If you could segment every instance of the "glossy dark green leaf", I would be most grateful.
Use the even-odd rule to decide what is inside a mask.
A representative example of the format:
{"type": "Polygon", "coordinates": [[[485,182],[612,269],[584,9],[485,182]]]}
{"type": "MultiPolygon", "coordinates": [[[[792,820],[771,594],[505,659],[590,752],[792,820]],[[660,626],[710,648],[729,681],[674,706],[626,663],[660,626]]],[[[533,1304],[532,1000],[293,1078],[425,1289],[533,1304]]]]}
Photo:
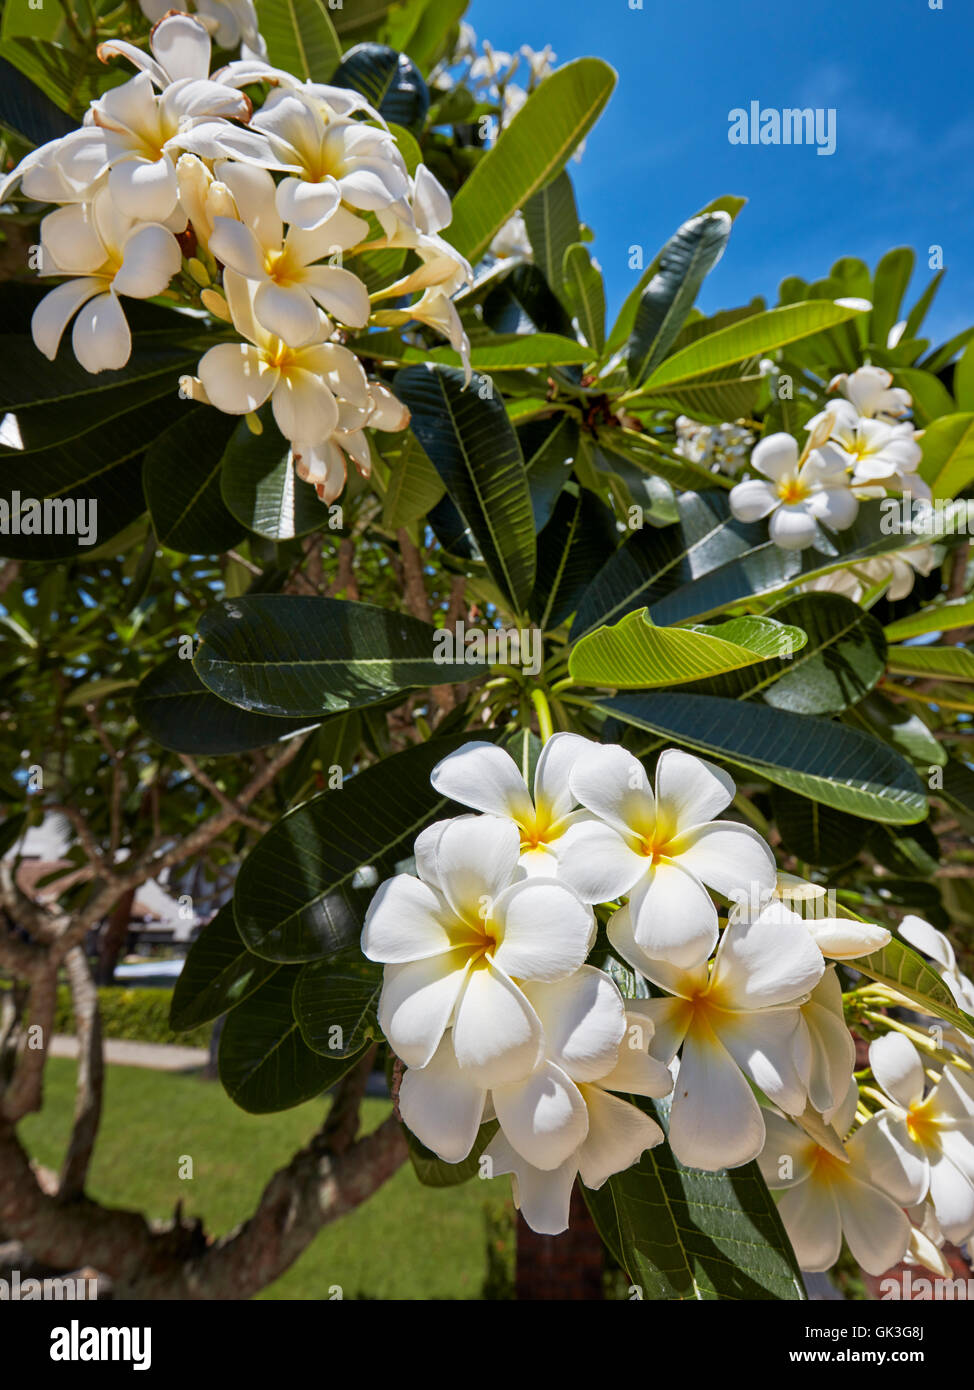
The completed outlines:
{"type": "Polygon", "coordinates": [[[539,534],[551,518],[555,504],[571,473],[578,449],[579,427],[573,416],[563,413],[527,422],[516,429],[525,462],[534,518],[535,529],[539,534]]]}
{"type": "Polygon", "coordinates": [[[289,540],[329,526],[329,509],[321,503],[311,485],[298,478],[290,457],[290,446],[280,433],[269,407],[264,407],[259,414],[263,432],[256,436],[244,420],[238,421],[228,440],[222,459],[219,484],[224,507],[247,529],[272,540],[289,540]]]}
{"type": "Polygon", "coordinates": [[[426,1147],[406,1128],[410,1160],[417,1177],[424,1186],[435,1188],[447,1188],[461,1185],[479,1174],[481,1155],[499,1128],[497,1120],[490,1120],[481,1126],[473,1146],[467,1158],[456,1164],[447,1163],[426,1147]]]}
{"type": "Polygon", "coordinates": [[[531,496],[520,444],[501,401],[490,392],[482,395],[476,380],[465,390],[462,373],[450,368],[421,366],[404,369],[395,376],[393,391],[411,410],[411,427],[446,486],[448,494],[473,535],[495,582],[518,612],[523,609],[535,584],[536,548],[531,496]]]}
{"type": "Polygon", "coordinates": [[[596,706],[606,714],[753,773],[773,783],[855,816],[892,823],[913,823],[927,816],[926,788],[909,764],[883,742],[845,725],[813,716],[799,715],[762,704],[682,693],[631,694],[599,700],[596,706]]]}
{"type": "Polygon", "coordinates": [[[359,950],[351,949],[343,955],[324,961],[312,961],[300,970],[293,997],[293,1010],[304,1040],[309,1047],[327,1057],[338,1058],[356,1055],[367,1042],[380,1035],[376,1015],[383,974],[382,967],[364,958],[359,950]]]}
{"type": "Polygon", "coordinates": [[[174,988],[170,1008],[170,1025],[175,1032],[188,1030],[216,1018],[241,1004],[281,967],[257,956],[245,948],[235,925],[232,903],[224,904],[210,922],[204,925],[188,953],[174,988]]]}
{"type": "Polygon", "coordinates": [[[330,1088],[355,1064],[355,1057],[326,1057],[312,1050],[303,1040],[291,1008],[297,969],[278,969],[259,989],[229,1014],[221,1034],[218,1058],[220,1080],[231,1098],[241,1109],[257,1114],[279,1112],[314,1098],[330,1088]]]}
{"type": "Polygon", "coordinates": [[[917,1006],[921,1012],[940,1018],[970,1036],[974,1036],[974,1017],[958,1007],[950,990],[933,968],[917,951],[894,935],[889,944],[880,951],[856,960],[855,969],[868,978],[889,986],[917,1006]]]}
{"type": "Polygon", "coordinates": [[[561,277],[564,295],[586,341],[595,354],[600,355],[604,347],[606,303],[603,276],[584,245],[576,242],[565,249],[561,277]]]}
{"type": "Polygon", "coordinates": [[[857,856],[872,824],[777,786],[772,788],[771,797],[774,819],[781,836],[783,848],[805,862],[820,867],[827,868],[846,863],[857,856]]]}
{"type": "Polygon", "coordinates": [[[260,840],[241,867],[234,898],[237,925],[249,948],[270,959],[292,962],[331,959],[358,943],[366,909],[378,884],[412,856],[415,837],[432,821],[455,813],[454,804],[433,790],[428,779],[434,764],[469,738],[464,734],[412,747],[350,777],[341,788],[327,791],[289,812],[260,840]]]}
{"type": "Polygon", "coordinates": [[[235,428],[234,419],[208,406],[187,407],[184,414],[151,442],[143,464],[143,483],[150,514],[158,540],[169,549],[196,554],[217,554],[233,546],[244,533],[244,528],[223,503],[220,490],[221,461],[228,441],[235,428]]]}
{"type": "Polygon", "coordinates": [[[329,82],[340,59],[342,51],[326,0],[256,0],[259,30],[267,46],[269,63],[293,74],[300,79],[323,83],[329,82]]]}
{"type": "Polygon", "coordinates": [[[591,580],[591,576],[614,550],[617,538],[613,514],[589,490],[564,491],[556,503],[553,514],[538,538],[537,582],[529,607],[530,614],[543,630],[554,630],[576,610],[591,580]]]}
{"type": "Polygon", "coordinates": [[[486,666],[449,649],[430,624],[374,605],[338,599],[268,594],[223,601],[204,613],[200,621],[201,644],[194,660],[195,671],[205,686],[222,699],[259,713],[317,720],[326,714],[374,703],[402,690],[469,680],[485,672],[486,666]]]}
{"type": "Polygon", "coordinates": [[[366,98],[386,120],[407,128],[421,128],[429,107],[429,93],[422,75],[414,62],[406,55],[381,44],[363,43],[348,50],[330,80],[331,85],[353,89],[366,98]]]}
{"type": "Polygon", "coordinates": [[[523,206],[523,216],[535,263],[544,275],[550,287],[557,293],[561,290],[563,259],[568,246],[579,241],[579,222],[571,180],[567,172],[563,170],[557,177],[539,189],[523,206]]]}
{"type": "Polygon", "coordinates": [[[192,660],[173,654],[148,673],[139,684],[133,699],[133,712],[140,725],[156,742],[173,751],[195,756],[234,754],[266,746],[300,730],[314,727],[323,716],[292,719],[251,712],[221,700],[203,685],[193,668],[192,660]]]}

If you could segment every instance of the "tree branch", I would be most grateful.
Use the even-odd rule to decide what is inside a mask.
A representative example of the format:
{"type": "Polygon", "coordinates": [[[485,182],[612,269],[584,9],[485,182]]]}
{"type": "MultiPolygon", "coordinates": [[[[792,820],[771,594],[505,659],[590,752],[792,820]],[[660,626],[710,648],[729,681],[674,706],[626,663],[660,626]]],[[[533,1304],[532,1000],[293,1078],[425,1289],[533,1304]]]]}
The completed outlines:
{"type": "Polygon", "coordinates": [[[79,1048],[79,1058],[73,1126],[60,1177],[58,1197],[61,1202],[73,1199],[83,1191],[101,1117],[104,1075],[104,1063],[98,995],[83,948],[79,946],[70,949],[64,961],[72,995],[79,1048]]]}

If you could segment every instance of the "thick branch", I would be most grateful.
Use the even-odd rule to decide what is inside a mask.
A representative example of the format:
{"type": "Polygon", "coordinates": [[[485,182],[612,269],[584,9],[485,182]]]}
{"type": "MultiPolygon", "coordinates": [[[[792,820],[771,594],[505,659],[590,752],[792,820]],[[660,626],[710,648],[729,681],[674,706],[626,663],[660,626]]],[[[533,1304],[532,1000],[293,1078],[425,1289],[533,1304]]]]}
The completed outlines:
{"type": "Polygon", "coordinates": [[[60,1201],[70,1200],[83,1191],[101,1117],[104,1074],[104,1062],[98,997],[83,948],[79,946],[69,951],[64,961],[72,995],[79,1048],[79,1059],[73,1127],[61,1172],[58,1194],[60,1201]]]}

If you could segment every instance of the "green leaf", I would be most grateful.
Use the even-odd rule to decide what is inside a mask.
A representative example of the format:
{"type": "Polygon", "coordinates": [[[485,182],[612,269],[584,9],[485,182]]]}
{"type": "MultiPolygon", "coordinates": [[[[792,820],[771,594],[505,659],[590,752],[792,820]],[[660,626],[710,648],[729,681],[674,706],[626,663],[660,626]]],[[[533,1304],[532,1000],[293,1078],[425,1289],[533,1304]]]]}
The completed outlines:
{"type": "Polygon", "coordinates": [[[267,44],[269,63],[305,80],[328,84],[342,56],[342,48],[324,0],[256,0],[259,29],[267,44]]]}
{"type": "MultiPolygon", "coordinates": [[[[598,1192],[582,1189],[608,1247],[618,1253],[630,1280],[644,1301],[685,1300],[802,1300],[805,1296],[801,1275],[771,1195],[755,1162],[727,1171],[703,1172],[682,1166],[665,1142],[644,1152],[638,1164],[616,1175],[598,1192]]],[[[668,1130],[669,1102],[629,1098],[664,1128],[668,1130]]]]}
{"type": "Polygon", "coordinates": [[[532,503],[535,530],[539,535],[551,517],[558,498],[568,478],[577,453],[579,440],[579,428],[574,416],[564,413],[525,423],[517,428],[517,432],[525,463],[532,503]]]}
{"type": "Polygon", "coordinates": [[[918,952],[894,935],[888,945],[880,951],[856,960],[855,969],[868,978],[890,987],[914,1003],[922,1013],[940,1018],[970,1036],[974,1036],[974,1018],[958,1007],[948,987],[918,952]]]}
{"type": "Polygon", "coordinates": [[[603,627],[582,638],[570,652],[569,671],[576,683],[620,689],[666,687],[750,666],[764,658],[803,646],[806,638],[800,628],[786,626],[772,619],[753,617],[736,618],[709,628],[656,628],[644,607],[628,615],[612,627],[603,627]]]}
{"type": "Polygon", "coordinates": [[[797,713],[815,715],[837,713],[862,699],[883,677],[886,667],[886,640],[876,619],[841,594],[813,593],[795,597],[774,609],[773,618],[807,632],[807,640],[800,651],[778,653],[778,659],[717,681],[706,692],[743,700],[759,696],[768,704],[797,713]]]}
{"type": "Polygon", "coordinates": [[[946,646],[919,645],[915,646],[894,646],[889,649],[888,658],[889,669],[895,673],[913,676],[939,676],[948,680],[966,682],[974,681],[974,652],[959,646],[946,646]]]}
{"type": "Polygon", "coordinates": [[[866,843],[878,862],[899,878],[932,881],[937,874],[940,857],[939,843],[928,821],[906,827],[874,824],[866,828],[866,843]]]}
{"type": "Polygon", "coordinates": [[[955,366],[953,381],[953,388],[957,409],[963,412],[974,411],[974,347],[969,342],[955,366]]]}
{"type": "Polygon", "coordinates": [[[851,319],[862,310],[824,300],[812,300],[759,313],[701,339],[667,358],[642,385],[638,399],[658,394],[675,383],[689,380],[746,358],[767,355],[770,351],[851,319]]]}
{"type": "Polygon", "coordinates": [[[808,863],[825,869],[844,864],[856,857],[872,824],[776,786],[772,788],[771,797],[773,816],[781,836],[783,849],[808,863]]]}
{"type": "Polygon", "coordinates": [[[348,50],[330,80],[332,85],[358,91],[386,120],[408,128],[421,128],[429,108],[429,93],[423,77],[415,63],[406,55],[382,44],[362,43],[348,50]]]}
{"type": "MultiPolygon", "coordinates": [[[[418,22],[408,39],[400,45],[424,72],[428,73],[438,59],[447,55],[452,49],[451,31],[461,18],[467,8],[468,0],[427,0],[422,6],[418,22]]],[[[386,41],[392,42],[386,33],[386,41]]]]}
{"type": "Polygon", "coordinates": [[[298,477],[291,459],[289,442],[280,434],[269,406],[264,406],[258,414],[263,430],[258,436],[253,433],[245,420],[238,421],[223,453],[219,483],[222,500],[229,513],[248,530],[272,540],[289,540],[325,527],[329,523],[330,511],[319,500],[312,486],[298,477]]]}
{"type": "Polygon", "coordinates": [[[193,663],[198,677],[220,699],[259,713],[317,720],[327,714],[374,703],[410,688],[467,681],[486,671],[484,665],[440,645],[450,633],[438,636],[432,625],[375,605],[339,599],[270,594],[225,600],[204,613],[200,621],[201,643],[193,663]]]}
{"type": "Polygon", "coordinates": [[[974,413],[963,412],[944,416],[934,421],[924,432],[920,441],[923,455],[919,470],[921,477],[930,484],[934,499],[943,500],[954,498],[974,481],[974,413]]]}
{"type": "Polygon", "coordinates": [[[935,419],[955,413],[957,409],[953,398],[941,381],[930,372],[918,369],[898,367],[895,374],[896,384],[905,387],[913,396],[913,412],[918,428],[925,428],[935,419]]]}
{"type": "Polygon", "coordinates": [[[90,66],[86,55],[61,45],[30,37],[11,37],[0,42],[0,59],[4,60],[27,78],[62,111],[78,119],[90,102],[98,93],[90,72],[90,66]]]}
{"type": "Polygon", "coordinates": [[[427,515],[445,493],[444,484],[413,432],[409,430],[383,437],[379,446],[382,457],[389,466],[390,472],[384,501],[383,526],[393,530],[409,526],[427,515]]]}
{"type": "Polygon", "coordinates": [[[438,1158],[436,1154],[424,1146],[407,1127],[406,1131],[410,1160],[417,1177],[424,1186],[441,1189],[461,1185],[479,1174],[481,1155],[499,1128],[497,1120],[491,1120],[481,1125],[468,1157],[459,1163],[448,1163],[438,1158]]]}
{"type": "MultiPolygon", "coordinates": [[[[606,355],[610,356],[626,342],[632,330],[642,293],[659,268],[664,247],[656,255],[642,273],[636,284],[628,294],[609,336],[606,346],[606,355]]],[[[719,211],[725,211],[733,221],[746,204],[747,198],[725,195],[714,200],[696,213],[695,217],[719,211]]]]}
{"type": "Polygon", "coordinates": [[[628,695],[599,699],[595,705],[602,712],[712,757],[732,763],[771,782],[845,812],[868,819],[894,823],[911,823],[927,818],[927,802],[924,785],[907,762],[879,740],[839,723],[757,704],[681,692],[670,694],[628,695]]]}
{"type": "MultiPolygon", "coordinates": [[[[5,58],[0,57],[0,123],[17,133],[34,145],[38,146],[63,136],[76,128],[75,123],[50,97],[5,58]]],[[[9,4],[4,13],[5,26],[10,10],[9,4]]],[[[0,54],[4,47],[0,43],[0,54]]]]}
{"type": "Polygon", "coordinates": [[[475,387],[464,389],[462,374],[452,369],[426,366],[407,368],[396,375],[392,388],[412,413],[411,427],[443,481],[452,500],[477,543],[492,577],[516,612],[522,611],[535,585],[536,547],[530,489],[519,442],[501,401],[491,394],[483,398],[475,387]]]}
{"type": "Polygon", "coordinates": [[[330,960],[358,944],[365,913],[379,883],[410,862],[416,835],[432,821],[452,814],[454,803],[432,789],[428,778],[435,764],[469,738],[467,733],[408,748],[348,778],[342,787],[321,793],[285,815],[257,844],[241,867],[234,895],[236,921],[244,942],[256,953],[271,960],[292,961],[330,960]]]}
{"type": "Polygon", "coordinates": [[[210,406],[189,409],[150,444],[143,466],[143,482],[150,514],[159,542],[169,548],[186,553],[215,554],[232,547],[242,536],[244,529],[238,519],[227,510],[221,498],[220,483],[221,462],[228,441],[235,428],[235,420],[210,406]],[[192,460],[192,467],[185,466],[185,460],[192,460]]]}
{"type": "Polygon", "coordinates": [[[900,642],[912,637],[937,632],[945,632],[974,624],[974,598],[958,598],[933,605],[888,624],[884,629],[887,640],[891,642],[900,642]]]}
{"type": "Polygon", "coordinates": [[[292,993],[298,972],[294,969],[279,969],[228,1016],[221,1035],[218,1058],[220,1081],[236,1104],[249,1113],[262,1114],[278,1112],[314,1098],[333,1086],[355,1063],[356,1058],[325,1057],[306,1046],[292,1012],[292,993]]]}
{"type": "Polygon", "coordinates": [[[617,76],[607,64],[595,58],[582,58],[562,66],[536,88],[462,186],[453,203],[453,220],[445,235],[472,263],[480,259],[495,235],[514,212],[563,169],[569,157],[594,124],[609,99],[617,76]]]}
{"type": "Polygon", "coordinates": [[[140,726],[159,744],[175,752],[211,756],[239,753],[266,746],[303,729],[311,728],[321,721],[322,715],[301,719],[278,718],[245,710],[221,700],[203,685],[189,660],[173,654],[148,673],[138,686],[133,699],[133,713],[140,726]]]}
{"type": "Polygon", "coordinates": [[[563,262],[568,247],[580,240],[578,216],[572,184],[568,172],[564,171],[532,195],[524,204],[523,216],[535,263],[544,275],[550,287],[557,293],[561,291],[563,262]]]}
{"type": "MultiPolygon", "coordinates": [[[[497,333],[472,346],[470,358],[472,369],[485,372],[579,364],[591,360],[591,351],[574,339],[552,332],[497,333]]],[[[430,349],[410,347],[402,342],[398,334],[381,334],[375,333],[354,341],[348,345],[360,356],[407,365],[430,362],[453,367],[461,365],[461,355],[448,346],[430,349]]]]}
{"type": "Polygon", "coordinates": [[[858,704],[844,712],[842,720],[882,738],[917,766],[925,777],[932,766],[943,766],[947,761],[947,753],[918,715],[875,690],[858,704]]]}
{"type": "Polygon", "coordinates": [[[355,1056],[366,1043],[379,1036],[376,1012],[383,976],[382,967],[364,958],[359,950],[351,949],[344,954],[325,961],[311,961],[301,969],[294,989],[293,1010],[305,1043],[315,1051],[332,1058],[355,1056]]]}
{"type": "Polygon", "coordinates": [[[232,903],[226,903],[210,922],[204,925],[188,953],[173,990],[169,1019],[171,1028],[177,1032],[186,1031],[214,1019],[234,1008],[255,992],[280,967],[253,954],[244,945],[235,926],[232,903]]]}
{"type": "Polygon", "coordinates": [[[574,243],[565,250],[561,276],[565,297],[584,337],[590,348],[597,354],[602,354],[605,341],[605,316],[606,312],[605,289],[602,275],[583,243],[574,243]]]}
{"type": "Polygon", "coordinates": [[[529,611],[542,630],[555,630],[575,611],[590,582],[592,574],[614,548],[616,540],[614,515],[591,493],[583,489],[573,493],[565,490],[559,497],[550,520],[538,537],[538,576],[529,611]]]}
{"type": "Polygon", "coordinates": [[[727,212],[714,212],[696,218],[682,225],[661,251],[658,270],[642,293],[626,351],[629,378],[634,386],[639,386],[665,357],[684,324],[705,277],[720,257],[728,240],[732,224],[727,212]]]}
{"type": "Polygon", "coordinates": [[[872,296],[872,309],[869,322],[869,336],[871,342],[882,348],[886,347],[889,333],[899,319],[902,301],[913,271],[915,256],[911,248],[901,247],[887,252],[881,259],[874,274],[872,296]]]}

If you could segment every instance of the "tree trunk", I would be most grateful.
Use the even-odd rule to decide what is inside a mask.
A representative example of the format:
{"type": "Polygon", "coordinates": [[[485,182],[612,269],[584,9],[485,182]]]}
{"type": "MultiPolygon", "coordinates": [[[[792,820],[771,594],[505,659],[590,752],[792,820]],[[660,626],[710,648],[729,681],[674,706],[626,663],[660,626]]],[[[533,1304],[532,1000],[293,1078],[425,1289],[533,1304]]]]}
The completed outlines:
{"type": "Polygon", "coordinates": [[[532,1231],[519,1214],[517,1229],[516,1296],[519,1300],[565,1300],[588,1301],[602,1299],[603,1247],[577,1182],[571,1200],[569,1230],[557,1236],[540,1235],[532,1231]]]}
{"type": "Polygon", "coordinates": [[[99,942],[98,958],[95,976],[97,985],[110,985],[114,983],[114,969],[127,940],[132,909],[135,899],[136,889],[132,888],[123,893],[113,909],[102,931],[99,942]]]}

